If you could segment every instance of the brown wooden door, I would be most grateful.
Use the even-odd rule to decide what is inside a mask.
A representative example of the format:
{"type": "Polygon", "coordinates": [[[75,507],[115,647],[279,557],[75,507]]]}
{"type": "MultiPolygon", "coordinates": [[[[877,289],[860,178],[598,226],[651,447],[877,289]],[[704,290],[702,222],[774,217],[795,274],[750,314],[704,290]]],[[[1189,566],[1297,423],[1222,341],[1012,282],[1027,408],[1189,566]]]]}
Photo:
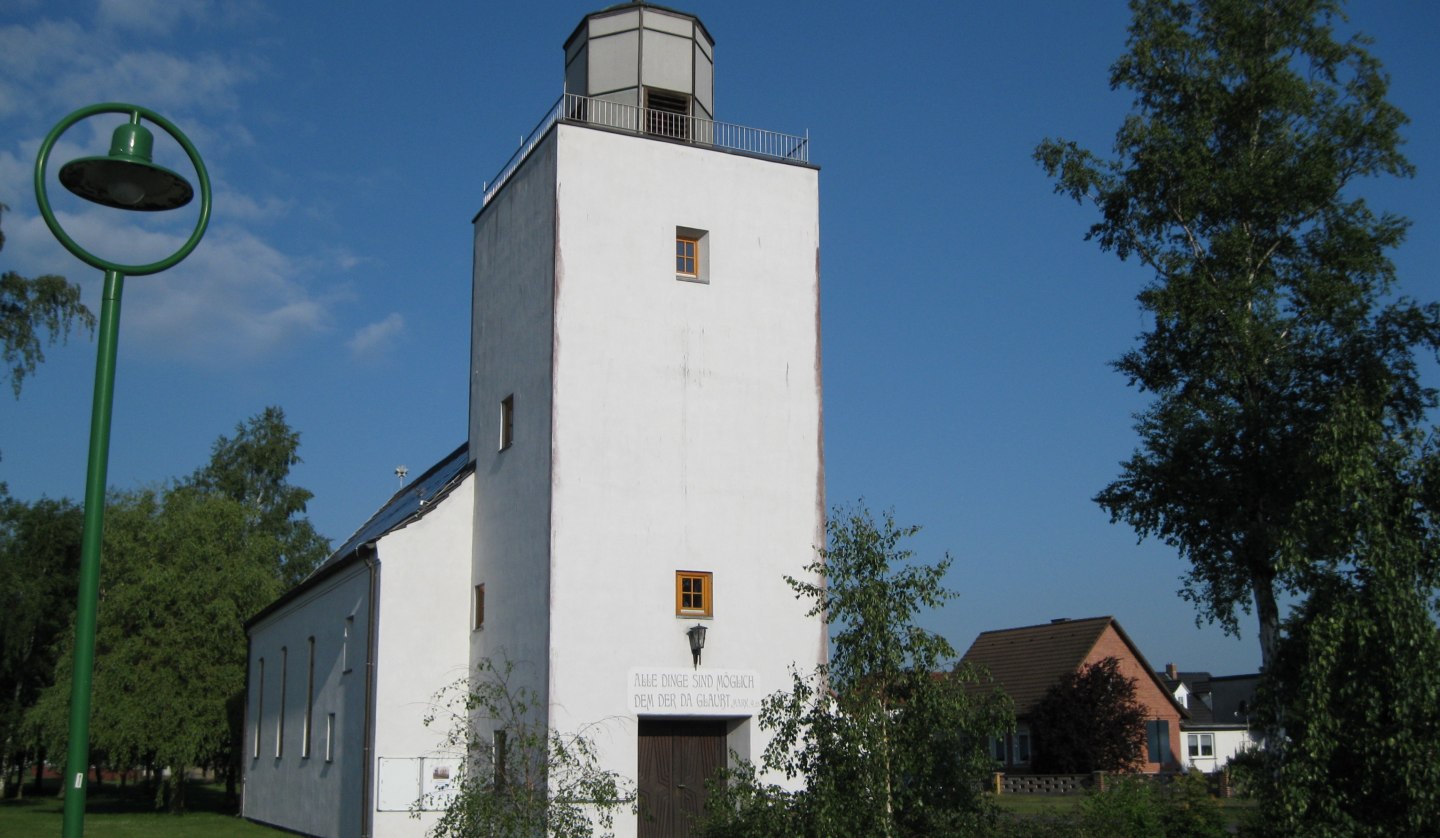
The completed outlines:
{"type": "Polygon", "coordinates": [[[639,744],[638,789],[640,802],[638,838],[690,838],[695,822],[703,812],[706,793],[705,781],[726,764],[725,722],[692,720],[643,720],[639,722],[639,744]]]}

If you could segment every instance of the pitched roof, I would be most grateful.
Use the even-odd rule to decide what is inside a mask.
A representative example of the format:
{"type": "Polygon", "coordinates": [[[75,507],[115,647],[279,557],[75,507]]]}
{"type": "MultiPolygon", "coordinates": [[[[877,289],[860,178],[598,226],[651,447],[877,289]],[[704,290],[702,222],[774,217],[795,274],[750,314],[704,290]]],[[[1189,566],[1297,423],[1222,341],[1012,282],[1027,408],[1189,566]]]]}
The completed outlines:
{"type": "Polygon", "coordinates": [[[303,580],[245,622],[247,630],[318,583],[358,560],[367,546],[373,555],[373,545],[376,540],[417,520],[433,509],[459,485],[474,469],[474,463],[469,459],[467,442],[461,446],[410,483],[402,487],[336,550],[303,580]]]}
{"type": "Polygon", "coordinates": [[[1051,686],[1080,666],[1113,618],[1107,616],[1074,620],[1059,620],[1044,624],[1018,628],[982,632],[962,658],[962,662],[983,665],[1014,701],[1017,715],[1027,715],[1051,686]]]}
{"type": "Polygon", "coordinates": [[[981,664],[1013,700],[1017,717],[1029,714],[1052,686],[1065,676],[1076,671],[1087,658],[1107,628],[1112,627],[1144,671],[1149,673],[1160,691],[1174,704],[1173,695],[1164,688],[1137,647],[1111,615],[1081,619],[1061,619],[1038,625],[981,632],[962,659],[962,663],[981,664]]]}
{"type": "Polygon", "coordinates": [[[413,520],[422,517],[450,492],[473,467],[468,455],[468,443],[463,443],[450,454],[409,483],[405,484],[336,550],[317,570],[348,557],[364,545],[408,524],[413,520]]]}

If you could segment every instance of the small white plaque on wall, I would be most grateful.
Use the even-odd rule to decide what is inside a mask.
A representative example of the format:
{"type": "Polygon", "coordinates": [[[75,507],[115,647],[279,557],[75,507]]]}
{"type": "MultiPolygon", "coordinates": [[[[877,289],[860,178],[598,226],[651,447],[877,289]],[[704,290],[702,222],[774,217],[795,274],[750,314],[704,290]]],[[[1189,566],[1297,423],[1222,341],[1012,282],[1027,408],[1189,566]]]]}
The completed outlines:
{"type": "Polygon", "coordinates": [[[749,716],[757,714],[764,695],[757,672],[749,670],[647,668],[630,669],[627,675],[628,710],[637,715],[722,716],[749,716]]]}
{"type": "Polygon", "coordinates": [[[421,787],[421,760],[417,758],[381,758],[379,760],[378,777],[377,811],[407,811],[419,800],[421,787]]]}

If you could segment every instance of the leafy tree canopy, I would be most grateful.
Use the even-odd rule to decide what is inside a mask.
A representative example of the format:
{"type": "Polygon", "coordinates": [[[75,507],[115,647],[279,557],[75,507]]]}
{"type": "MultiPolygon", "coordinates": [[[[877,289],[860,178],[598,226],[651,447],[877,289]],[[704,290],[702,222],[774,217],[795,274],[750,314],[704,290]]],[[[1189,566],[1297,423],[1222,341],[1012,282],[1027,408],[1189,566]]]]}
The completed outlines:
{"type": "Polygon", "coordinates": [[[1363,37],[1337,38],[1339,0],[1134,0],[1128,48],[1112,68],[1111,85],[1134,92],[1134,108],[1117,133],[1114,159],[1104,160],[1068,141],[1047,139],[1035,153],[1061,193],[1095,204],[1101,216],[1088,235],[1123,259],[1135,258],[1154,274],[1138,297],[1154,324],[1115,366],[1155,400],[1136,420],[1141,446],[1097,499],[1114,519],[1175,546],[1190,565],[1184,592],[1204,617],[1238,631],[1237,611],[1256,610],[1262,659],[1262,719],[1270,756],[1266,822],[1289,834],[1352,834],[1372,819],[1382,834],[1418,834],[1414,824],[1435,822],[1434,776],[1440,737],[1434,725],[1436,654],[1435,596],[1440,577],[1436,511],[1440,509],[1440,455],[1428,424],[1438,396],[1421,382],[1419,356],[1440,350],[1440,306],[1401,297],[1389,251],[1402,243],[1408,221],[1373,209],[1356,193],[1363,178],[1409,176],[1413,169],[1400,151],[1405,115],[1387,101],[1388,78],[1363,37]],[[1286,621],[1277,603],[1285,594],[1298,604],[1286,621]]]}
{"type": "Polygon", "coordinates": [[[298,454],[300,434],[288,426],[282,408],[271,406],[237,426],[234,437],[220,436],[214,444],[210,462],[191,477],[191,484],[204,491],[216,492],[244,505],[248,510],[247,527],[276,541],[277,548],[273,558],[276,573],[287,589],[303,579],[329,554],[330,542],[316,532],[303,513],[313,493],[289,482],[290,468],[303,462],[298,454]]]}
{"type": "Polygon", "coordinates": [[[43,499],[29,504],[0,496],[0,791],[11,767],[35,756],[40,745],[23,724],[24,712],[53,677],[57,642],[67,632],[76,594],[83,512],[69,501],[43,499]]]}
{"type": "MultiPolygon", "coordinates": [[[[94,329],[95,317],[81,301],[79,287],[58,276],[45,275],[30,280],[12,271],[0,272],[0,359],[10,380],[13,393],[18,399],[24,378],[33,372],[44,361],[43,344],[66,339],[72,326],[77,324],[89,332],[94,329]]],[[[4,244],[4,234],[0,231],[0,250],[4,244]]],[[[0,203],[0,215],[7,208],[0,203]]]]}
{"type": "MultiPolygon", "coordinates": [[[[244,688],[247,643],[243,623],[309,571],[329,550],[301,513],[311,493],[288,483],[289,467],[297,461],[298,434],[289,429],[279,408],[270,408],[237,427],[236,437],[218,439],[211,462],[186,481],[167,487],[111,495],[107,502],[93,684],[92,744],[118,766],[142,764],[171,768],[171,777],[183,777],[185,768],[203,764],[226,766],[232,779],[238,764],[243,719],[235,712],[244,688]]],[[[74,628],[63,634],[52,681],[27,714],[33,726],[56,753],[65,750],[74,628]]],[[[174,809],[184,808],[183,783],[158,789],[174,809]]]]}
{"type": "Polygon", "coordinates": [[[1156,399],[1138,418],[1141,447],[1096,499],[1115,518],[1175,546],[1191,565],[1184,591],[1205,616],[1236,632],[1238,611],[1256,607],[1263,663],[1270,665],[1279,637],[1278,593],[1310,591],[1316,578],[1352,561],[1366,494],[1376,486],[1407,477],[1395,469],[1394,447],[1431,457],[1420,427],[1437,396],[1420,382],[1414,351],[1440,347],[1440,308],[1395,297],[1395,270],[1386,252],[1402,242],[1407,221],[1372,209],[1351,190],[1361,178],[1412,173],[1399,149],[1405,116],[1386,100],[1387,77],[1361,37],[1338,41],[1332,28],[1340,14],[1336,0],[1134,0],[1128,50],[1112,67],[1111,86],[1134,92],[1134,110],[1117,133],[1114,160],[1105,160],[1062,139],[1043,142],[1035,153],[1061,193],[1095,204],[1101,216],[1088,235],[1122,258],[1136,258],[1154,274],[1138,298],[1154,323],[1115,367],[1156,399]]]}
{"type": "Polygon", "coordinates": [[[1097,771],[1122,772],[1134,770],[1141,761],[1146,743],[1145,728],[1147,713],[1137,699],[1135,681],[1120,672],[1118,660],[1112,656],[1078,668],[1049,689],[1034,710],[1030,721],[1034,744],[1034,769],[1040,773],[1085,773],[1097,771]]]}

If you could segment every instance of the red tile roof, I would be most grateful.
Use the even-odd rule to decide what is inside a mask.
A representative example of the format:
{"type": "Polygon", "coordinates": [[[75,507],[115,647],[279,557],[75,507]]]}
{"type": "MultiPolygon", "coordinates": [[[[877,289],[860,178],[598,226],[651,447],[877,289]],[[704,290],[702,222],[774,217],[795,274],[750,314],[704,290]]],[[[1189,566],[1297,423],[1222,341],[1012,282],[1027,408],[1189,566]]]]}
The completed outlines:
{"type": "Polygon", "coordinates": [[[1173,703],[1173,698],[1151,669],[1141,653],[1112,616],[1057,620],[1045,624],[984,632],[979,635],[961,661],[982,665],[1013,700],[1017,716],[1023,717],[1030,713],[1049,689],[1063,677],[1076,671],[1087,659],[1107,628],[1112,626],[1143,670],[1154,680],[1159,692],[1173,703]]]}

